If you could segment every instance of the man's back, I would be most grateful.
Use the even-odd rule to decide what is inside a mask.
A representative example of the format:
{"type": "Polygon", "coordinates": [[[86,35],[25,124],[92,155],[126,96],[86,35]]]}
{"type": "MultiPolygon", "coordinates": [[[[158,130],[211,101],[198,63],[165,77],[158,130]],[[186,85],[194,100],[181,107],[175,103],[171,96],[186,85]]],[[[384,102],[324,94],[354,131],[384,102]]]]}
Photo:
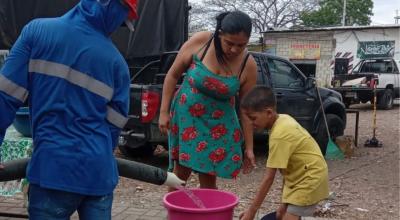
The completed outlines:
{"type": "Polygon", "coordinates": [[[102,195],[112,192],[117,182],[118,176],[114,157],[112,152],[116,144],[119,130],[123,123],[119,119],[126,117],[128,106],[129,82],[129,74],[127,66],[123,58],[108,37],[109,32],[122,23],[126,14],[109,13],[114,16],[114,23],[107,24],[106,13],[100,11],[100,6],[91,7],[89,1],[83,1],[61,18],[39,19],[30,22],[23,30],[20,37],[11,51],[9,58],[2,72],[6,78],[29,92],[29,104],[31,116],[34,145],[34,151],[28,169],[27,177],[30,182],[44,187],[90,195],[102,195]],[[103,17],[98,17],[99,13],[104,13],[103,17]]]}

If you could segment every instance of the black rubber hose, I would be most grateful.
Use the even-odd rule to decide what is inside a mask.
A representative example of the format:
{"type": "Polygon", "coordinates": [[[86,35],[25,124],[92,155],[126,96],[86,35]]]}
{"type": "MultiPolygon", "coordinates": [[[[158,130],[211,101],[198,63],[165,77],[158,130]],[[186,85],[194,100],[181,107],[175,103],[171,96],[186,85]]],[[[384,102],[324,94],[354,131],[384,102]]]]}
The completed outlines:
{"type": "Polygon", "coordinates": [[[2,182],[20,179],[24,178],[26,175],[26,167],[30,159],[31,158],[22,158],[24,159],[13,160],[5,162],[2,165],[5,167],[2,169],[0,169],[0,182],[2,182]]]}
{"type": "MultiPolygon", "coordinates": [[[[158,185],[162,185],[166,180],[167,176],[167,172],[157,167],[124,159],[116,158],[119,174],[120,176],[141,181],[158,185]]],[[[30,158],[25,158],[23,159],[14,160],[3,163],[4,168],[0,170],[0,182],[15,180],[25,178],[26,174],[26,168],[30,158]]]]}
{"type": "Polygon", "coordinates": [[[167,176],[167,172],[157,167],[133,161],[117,158],[117,163],[119,174],[120,176],[141,181],[158,185],[162,185],[166,180],[167,176]]]}

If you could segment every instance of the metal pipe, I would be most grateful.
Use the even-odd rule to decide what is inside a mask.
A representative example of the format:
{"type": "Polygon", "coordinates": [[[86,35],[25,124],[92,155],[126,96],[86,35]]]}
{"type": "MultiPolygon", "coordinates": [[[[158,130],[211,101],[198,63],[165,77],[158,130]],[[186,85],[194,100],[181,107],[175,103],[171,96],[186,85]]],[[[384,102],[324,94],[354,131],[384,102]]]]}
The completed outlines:
{"type": "MultiPolygon", "coordinates": [[[[119,158],[116,158],[119,175],[120,176],[145,182],[157,185],[161,185],[164,184],[167,178],[167,171],[161,169],[157,167],[145,164],[119,158]]],[[[14,160],[3,163],[4,168],[0,170],[0,182],[15,180],[25,178],[26,174],[26,168],[30,158],[25,158],[23,159],[14,160]]]]}
{"type": "Polygon", "coordinates": [[[342,26],[346,26],[346,4],[347,6],[346,0],[344,0],[343,3],[343,7],[342,22],[342,26]]]}

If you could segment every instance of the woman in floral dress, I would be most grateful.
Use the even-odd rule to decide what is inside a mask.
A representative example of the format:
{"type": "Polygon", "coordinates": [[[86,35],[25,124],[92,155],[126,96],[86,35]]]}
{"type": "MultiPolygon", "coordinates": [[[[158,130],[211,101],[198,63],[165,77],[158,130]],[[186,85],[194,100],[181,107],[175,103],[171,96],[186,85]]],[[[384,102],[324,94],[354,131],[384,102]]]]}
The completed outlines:
{"type": "Polygon", "coordinates": [[[253,57],[249,55],[246,49],[251,33],[251,20],[249,16],[239,11],[221,13],[217,18],[217,24],[215,32],[200,32],[193,35],[181,48],[176,59],[167,74],[163,88],[163,95],[160,112],[159,127],[162,133],[168,133],[169,139],[169,147],[170,167],[178,177],[184,180],[188,179],[192,171],[199,173],[200,188],[216,188],[216,177],[229,178],[236,178],[242,167],[245,172],[250,172],[255,163],[253,148],[253,137],[251,125],[246,117],[240,113],[240,123],[235,108],[235,96],[243,97],[256,83],[256,64],[253,57]],[[187,73],[179,89],[175,92],[177,82],[185,71],[187,73]],[[244,146],[244,155],[241,153],[244,146]]]}

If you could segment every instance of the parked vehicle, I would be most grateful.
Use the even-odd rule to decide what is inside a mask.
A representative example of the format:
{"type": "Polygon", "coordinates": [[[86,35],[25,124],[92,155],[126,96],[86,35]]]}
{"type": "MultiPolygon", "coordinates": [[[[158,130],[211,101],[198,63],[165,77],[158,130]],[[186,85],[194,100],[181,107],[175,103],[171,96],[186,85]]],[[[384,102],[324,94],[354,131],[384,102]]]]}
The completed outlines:
{"type": "Polygon", "coordinates": [[[365,103],[369,101],[373,104],[374,91],[374,87],[376,84],[377,100],[377,104],[380,109],[391,109],[393,106],[393,99],[399,97],[399,73],[400,61],[392,58],[370,58],[366,59],[363,59],[356,65],[351,74],[344,74],[334,75],[332,82],[333,90],[340,92],[342,94],[346,107],[348,107],[352,104],[357,103],[365,103]]]}
{"type": "MultiPolygon", "coordinates": [[[[277,97],[277,108],[278,112],[288,114],[292,116],[305,128],[309,131],[318,142],[323,153],[325,153],[328,139],[316,90],[315,81],[313,78],[308,78],[289,61],[283,58],[265,54],[251,52],[258,65],[257,83],[269,86],[273,89],[277,97]]],[[[157,144],[162,144],[166,147],[167,137],[160,134],[158,127],[158,117],[164,78],[177,53],[172,52],[162,55],[159,61],[150,63],[140,71],[132,78],[131,91],[131,99],[129,117],[128,122],[120,138],[119,147],[122,152],[127,155],[136,154],[139,150],[150,151],[157,144]],[[160,69],[154,74],[147,73],[146,78],[153,80],[145,82],[137,79],[151,68],[156,68],[160,69]]],[[[342,135],[346,124],[346,117],[345,108],[340,94],[332,90],[324,88],[318,88],[322,97],[323,103],[323,107],[327,115],[328,127],[333,138],[342,135]]]]}
{"type": "MultiPolygon", "coordinates": [[[[124,57],[128,64],[132,75],[148,63],[159,58],[162,53],[169,51],[178,50],[188,38],[188,16],[190,8],[187,0],[140,0],[138,3],[138,12],[140,19],[134,24],[135,28],[135,32],[130,32],[127,27],[123,25],[116,30],[110,37],[115,45],[124,57]]],[[[12,46],[17,39],[23,27],[32,20],[38,18],[54,17],[61,16],[81,1],[79,0],[34,0],[30,1],[22,0],[0,0],[0,64],[3,52],[7,52],[12,46]]]]}
{"type": "MultiPolygon", "coordinates": [[[[187,0],[182,1],[160,0],[144,0],[139,2],[139,8],[140,21],[135,24],[135,32],[131,33],[124,27],[119,28],[111,37],[116,46],[124,56],[128,63],[132,74],[130,91],[131,95],[129,118],[128,122],[120,137],[119,147],[124,154],[128,155],[142,151],[151,151],[156,144],[161,143],[166,146],[167,137],[160,134],[158,127],[158,117],[163,83],[165,75],[176,56],[176,52],[164,53],[166,51],[177,50],[188,38],[188,12],[190,8],[187,0]]],[[[258,53],[253,53],[258,65],[258,83],[271,86],[276,92],[278,100],[278,112],[292,115],[316,138],[324,153],[328,137],[327,136],[320,110],[320,106],[316,94],[315,85],[313,78],[307,78],[289,61],[281,58],[258,53]]],[[[9,50],[21,31],[23,26],[31,20],[40,17],[51,17],[60,16],[76,4],[80,0],[51,0],[33,1],[28,4],[23,0],[4,0],[0,4],[0,22],[0,50],[9,50]]],[[[328,122],[333,138],[342,134],[347,120],[340,94],[331,90],[319,88],[323,99],[323,106],[327,115],[328,122]]]]}

